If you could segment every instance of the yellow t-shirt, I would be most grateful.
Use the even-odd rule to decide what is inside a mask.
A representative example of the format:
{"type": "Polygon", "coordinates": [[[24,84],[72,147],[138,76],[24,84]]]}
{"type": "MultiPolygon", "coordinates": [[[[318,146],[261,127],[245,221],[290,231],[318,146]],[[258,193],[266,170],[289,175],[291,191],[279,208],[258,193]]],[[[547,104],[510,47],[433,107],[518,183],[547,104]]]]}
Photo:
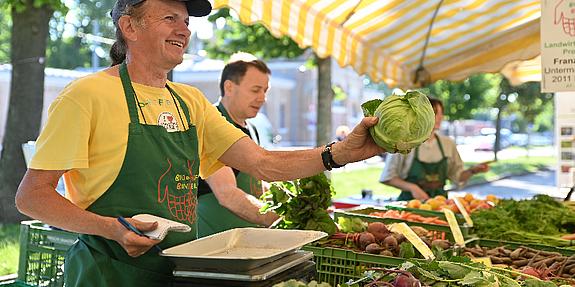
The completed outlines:
{"type": "MultiPolygon", "coordinates": [[[[85,209],[103,194],[115,180],[121,168],[127,148],[129,116],[127,105],[120,79],[102,71],[77,80],[68,85],[50,106],[47,122],[36,143],[36,151],[29,168],[43,170],[69,170],[64,176],[68,198],[78,206],[85,209]]],[[[224,165],[217,160],[232,144],[246,135],[227,122],[198,89],[186,85],[168,82],[169,86],[183,99],[189,109],[191,125],[196,125],[200,163],[200,176],[205,178],[224,165]]],[[[132,83],[144,115],[138,110],[140,122],[155,125],[162,125],[169,131],[183,130],[187,127],[185,116],[181,108],[179,114],[169,91],[165,88],[158,88],[132,83]]]]}

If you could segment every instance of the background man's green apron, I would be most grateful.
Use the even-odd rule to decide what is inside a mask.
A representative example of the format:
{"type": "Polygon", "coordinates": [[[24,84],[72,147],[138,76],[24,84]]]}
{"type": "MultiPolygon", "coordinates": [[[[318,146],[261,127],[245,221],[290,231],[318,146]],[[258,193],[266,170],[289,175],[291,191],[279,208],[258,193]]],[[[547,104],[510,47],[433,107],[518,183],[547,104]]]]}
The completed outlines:
{"type": "MultiPolygon", "coordinates": [[[[130,81],[126,66],[121,64],[120,75],[122,82],[130,116],[129,133],[126,153],[122,167],[116,179],[109,189],[86,210],[102,215],[114,217],[122,216],[129,217],[141,213],[149,213],[189,225],[193,230],[188,233],[170,233],[158,246],[166,248],[192,240],[197,238],[196,230],[197,182],[199,167],[198,146],[196,128],[190,124],[189,110],[181,98],[170,88],[166,85],[172,95],[172,99],[177,106],[180,119],[185,131],[168,132],[163,126],[139,124],[137,98],[130,81]],[[181,117],[180,107],[185,117],[185,122],[181,117]]],[[[78,242],[68,252],[65,262],[65,286],[170,286],[173,264],[167,259],[158,255],[158,251],[154,247],[143,255],[136,258],[130,257],[118,243],[99,236],[81,235],[78,242]]]]}
{"type": "MultiPolygon", "coordinates": [[[[203,180],[200,184],[200,189],[198,211],[198,236],[202,237],[223,231],[239,227],[255,227],[257,225],[244,220],[234,214],[226,208],[220,205],[216,197],[207,184],[203,180]]],[[[247,174],[234,169],[234,173],[236,176],[237,185],[241,190],[258,198],[261,194],[262,190],[261,181],[247,174]]],[[[228,121],[248,135],[258,144],[258,135],[248,122],[248,128],[243,128],[235,123],[231,118],[226,110],[220,102],[217,108],[228,121]]]]}
{"type": "MultiPolygon", "coordinates": [[[[448,164],[447,157],[445,157],[443,148],[438,136],[435,135],[442,157],[439,161],[431,163],[423,162],[419,160],[419,147],[416,148],[412,165],[405,180],[408,182],[415,183],[420,187],[431,197],[442,195],[446,196],[447,193],[444,188],[447,178],[448,164]]],[[[411,192],[403,190],[397,200],[410,200],[414,198],[411,192]]]]}

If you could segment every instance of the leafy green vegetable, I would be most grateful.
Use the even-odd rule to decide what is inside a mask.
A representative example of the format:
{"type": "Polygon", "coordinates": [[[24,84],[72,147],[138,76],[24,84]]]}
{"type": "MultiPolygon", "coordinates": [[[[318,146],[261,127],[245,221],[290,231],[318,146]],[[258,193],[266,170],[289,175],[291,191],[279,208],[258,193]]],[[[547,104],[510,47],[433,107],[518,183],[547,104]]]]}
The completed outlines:
{"type": "Polygon", "coordinates": [[[496,207],[489,209],[484,209],[478,212],[472,214],[476,233],[480,238],[516,241],[549,245],[560,247],[568,247],[571,245],[569,241],[560,239],[559,236],[568,233],[573,233],[575,226],[575,212],[548,196],[544,195],[537,195],[533,199],[520,201],[506,200],[501,201],[496,207]]]}
{"type": "Polygon", "coordinates": [[[561,279],[553,279],[554,281],[543,281],[535,277],[524,274],[516,270],[508,268],[502,268],[494,266],[488,268],[481,263],[471,262],[469,258],[463,257],[452,257],[449,261],[441,260],[426,261],[420,260],[410,260],[402,264],[397,268],[390,269],[382,268],[372,268],[366,272],[363,278],[339,286],[344,287],[377,286],[419,286],[417,285],[396,285],[400,276],[412,276],[421,283],[421,286],[444,287],[466,286],[473,287],[520,287],[524,286],[533,287],[549,287],[558,286],[562,283],[561,279]],[[360,285],[359,283],[365,283],[368,285],[360,285]]]}
{"type": "Polygon", "coordinates": [[[335,223],[328,214],[326,210],[331,204],[331,197],[334,193],[329,181],[323,173],[314,176],[293,181],[289,181],[272,184],[269,190],[262,194],[261,198],[264,203],[260,211],[262,213],[272,210],[282,218],[272,227],[284,229],[298,229],[323,231],[331,235],[337,231],[337,227],[335,223]]]}
{"type": "Polygon", "coordinates": [[[339,230],[344,233],[359,233],[365,231],[367,228],[367,223],[362,220],[363,219],[352,217],[338,217],[338,220],[339,230]]]}
{"type": "Polygon", "coordinates": [[[465,277],[469,272],[464,266],[457,265],[452,263],[448,261],[442,261],[438,262],[439,267],[446,271],[449,275],[452,278],[457,279],[461,279],[465,277]]]}
{"type": "Polygon", "coordinates": [[[362,104],[362,109],[365,116],[375,116],[379,118],[379,123],[375,126],[370,128],[370,133],[377,145],[392,153],[398,152],[406,154],[429,138],[433,130],[435,122],[435,115],[432,107],[427,97],[419,91],[407,91],[405,94],[395,93],[385,98],[383,101],[378,99],[369,101],[362,104]]]}
{"type": "Polygon", "coordinates": [[[406,242],[402,242],[400,245],[399,257],[403,258],[408,259],[414,258],[416,255],[414,247],[410,242],[404,241],[406,242]]]}

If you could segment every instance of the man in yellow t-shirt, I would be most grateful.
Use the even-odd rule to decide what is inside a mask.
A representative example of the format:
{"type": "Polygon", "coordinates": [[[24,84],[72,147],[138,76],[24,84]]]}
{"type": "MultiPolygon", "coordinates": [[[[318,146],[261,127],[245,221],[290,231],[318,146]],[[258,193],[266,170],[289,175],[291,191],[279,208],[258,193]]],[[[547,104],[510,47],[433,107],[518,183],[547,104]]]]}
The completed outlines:
{"type": "MultiPolygon", "coordinates": [[[[30,165],[34,169],[70,169],[64,176],[68,198],[81,208],[86,208],[104,193],[116,178],[124,160],[128,138],[128,127],[129,119],[125,98],[116,96],[123,93],[121,82],[115,77],[101,71],[78,80],[70,84],[53,103],[49,110],[49,120],[37,142],[37,152],[30,165]],[[106,87],[106,92],[102,94],[101,87],[106,87]]],[[[189,86],[168,82],[190,108],[192,122],[196,124],[199,145],[202,163],[200,173],[210,174],[221,166],[217,160],[230,145],[245,135],[240,131],[227,123],[218,111],[212,107],[199,90],[189,86]],[[209,123],[213,129],[206,129],[205,123],[209,123]]],[[[171,98],[168,90],[164,88],[157,88],[134,83],[134,88],[138,96],[144,117],[139,113],[139,121],[152,125],[162,125],[170,132],[183,129],[183,125],[179,121],[176,105],[171,98]]]]}
{"type": "Polygon", "coordinates": [[[207,178],[224,164],[263,180],[273,181],[306,177],[347,163],[364,159],[383,152],[369,136],[368,128],[377,123],[377,117],[365,118],[345,140],[314,149],[286,152],[265,151],[227,122],[197,89],[167,81],[167,73],[181,62],[190,38],[189,16],[205,16],[212,10],[208,0],[117,0],[111,13],[117,39],[110,52],[113,62],[110,68],[78,80],[67,87],[50,108],[47,124],[37,142],[37,152],[19,187],[15,203],[22,213],[51,225],[82,234],[68,252],[65,263],[65,285],[73,286],[170,286],[173,269],[172,263],[151,247],[166,248],[196,239],[197,182],[199,177],[207,178]],[[130,217],[142,213],[147,213],[188,225],[192,231],[188,233],[171,232],[162,240],[139,235],[157,228],[158,222],[142,222],[130,217]],[[68,201],[55,191],[58,180],[63,174],[68,191],[68,201]]]}

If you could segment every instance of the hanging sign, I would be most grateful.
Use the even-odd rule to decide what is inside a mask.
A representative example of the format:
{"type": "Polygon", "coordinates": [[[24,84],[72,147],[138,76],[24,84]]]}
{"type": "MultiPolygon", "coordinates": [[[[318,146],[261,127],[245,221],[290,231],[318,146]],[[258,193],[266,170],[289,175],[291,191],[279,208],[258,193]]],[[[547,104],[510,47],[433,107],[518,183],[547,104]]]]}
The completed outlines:
{"type": "Polygon", "coordinates": [[[542,92],[575,91],[575,0],[541,0],[541,27],[540,31],[541,35],[541,69],[542,77],[541,86],[542,92]]]}

